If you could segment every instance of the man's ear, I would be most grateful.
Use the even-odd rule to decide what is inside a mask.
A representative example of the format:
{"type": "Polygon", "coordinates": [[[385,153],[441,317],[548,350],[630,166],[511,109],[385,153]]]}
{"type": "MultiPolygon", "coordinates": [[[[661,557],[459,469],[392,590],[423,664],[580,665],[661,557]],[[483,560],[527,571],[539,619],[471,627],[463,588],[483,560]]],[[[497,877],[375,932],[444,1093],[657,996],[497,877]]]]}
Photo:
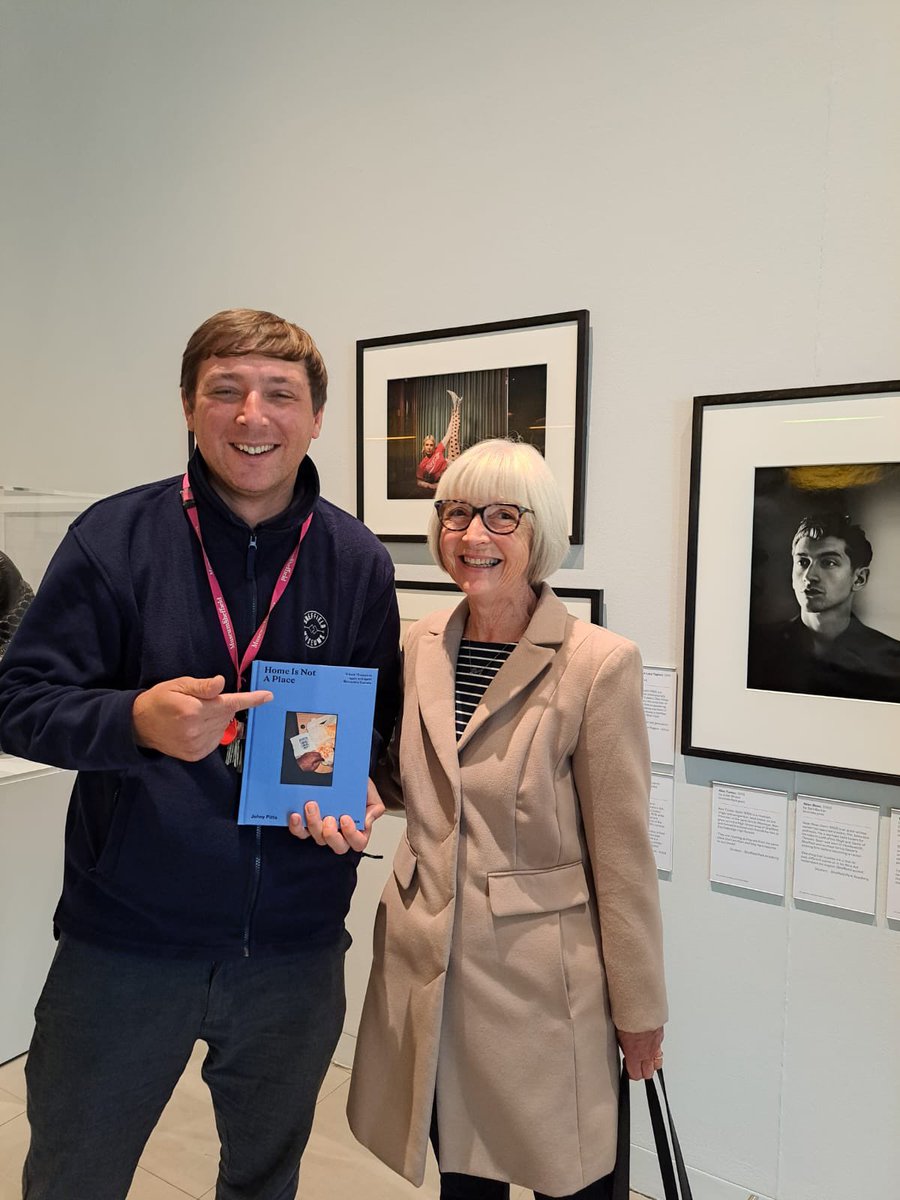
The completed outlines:
{"type": "Polygon", "coordinates": [[[183,388],[180,391],[182,405],[188,430],[192,433],[194,429],[193,418],[193,405],[189,400],[183,388]]]}
{"type": "Polygon", "coordinates": [[[313,431],[311,434],[311,440],[317,439],[320,435],[324,419],[325,404],[314,414],[314,422],[313,431]]]}
{"type": "Polygon", "coordinates": [[[870,567],[862,567],[855,570],[852,586],[852,590],[857,591],[862,589],[866,584],[868,580],[870,567]]]}

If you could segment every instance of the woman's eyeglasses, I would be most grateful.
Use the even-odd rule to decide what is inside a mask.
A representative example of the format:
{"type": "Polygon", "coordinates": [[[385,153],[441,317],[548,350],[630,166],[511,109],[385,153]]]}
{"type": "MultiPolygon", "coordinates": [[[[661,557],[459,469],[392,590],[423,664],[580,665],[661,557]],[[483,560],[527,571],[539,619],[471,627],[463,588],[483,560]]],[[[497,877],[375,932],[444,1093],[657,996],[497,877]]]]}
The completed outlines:
{"type": "Polygon", "coordinates": [[[530,509],[520,505],[508,503],[493,503],[482,506],[475,506],[466,502],[454,500],[435,501],[435,508],[442,526],[450,531],[459,532],[466,530],[476,515],[480,516],[483,525],[491,533],[501,535],[511,534],[517,529],[524,514],[534,512],[530,509]]]}

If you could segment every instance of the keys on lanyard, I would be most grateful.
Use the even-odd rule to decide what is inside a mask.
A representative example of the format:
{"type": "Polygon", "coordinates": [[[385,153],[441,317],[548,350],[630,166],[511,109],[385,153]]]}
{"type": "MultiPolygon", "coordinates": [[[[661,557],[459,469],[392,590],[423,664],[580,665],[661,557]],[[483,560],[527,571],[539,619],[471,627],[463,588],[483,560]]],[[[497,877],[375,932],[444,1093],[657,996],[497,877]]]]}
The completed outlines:
{"type": "Polygon", "coordinates": [[[242,771],[243,757],[243,748],[246,732],[245,722],[240,721],[235,716],[227,725],[219,744],[226,748],[225,755],[225,762],[239,773],[242,771]]]}

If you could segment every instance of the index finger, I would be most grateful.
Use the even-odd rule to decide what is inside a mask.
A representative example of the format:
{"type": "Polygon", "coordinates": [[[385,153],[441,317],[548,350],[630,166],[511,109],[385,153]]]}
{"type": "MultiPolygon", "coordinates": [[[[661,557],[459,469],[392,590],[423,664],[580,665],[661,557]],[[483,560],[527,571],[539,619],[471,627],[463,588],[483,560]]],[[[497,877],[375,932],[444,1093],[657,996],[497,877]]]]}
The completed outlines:
{"type": "Polygon", "coordinates": [[[361,831],[356,826],[351,817],[342,816],[339,825],[340,832],[350,849],[357,851],[365,851],[369,841],[369,835],[368,818],[366,823],[367,828],[361,831]]]}
{"type": "Polygon", "coordinates": [[[246,692],[222,694],[216,698],[217,705],[231,710],[232,714],[237,712],[256,707],[273,700],[273,692],[265,690],[257,690],[246,692]]]}

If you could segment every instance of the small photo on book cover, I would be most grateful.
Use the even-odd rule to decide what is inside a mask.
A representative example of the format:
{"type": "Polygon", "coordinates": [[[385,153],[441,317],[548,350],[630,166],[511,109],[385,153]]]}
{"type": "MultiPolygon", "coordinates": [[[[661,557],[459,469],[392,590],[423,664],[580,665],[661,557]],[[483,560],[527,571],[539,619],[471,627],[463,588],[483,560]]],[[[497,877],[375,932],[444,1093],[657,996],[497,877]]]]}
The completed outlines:
{"type": "Polygon", "coordinates": [[[372,668],[280,662],[257,659],[251,669],[251,689],[269,689],[273,700],[249,710],[238,816],[238,824],[287,826],[293,812],[303,816],[306,802],[315,801],[323,818],[349,816],[360,830],[364,828],[378,672],[372,668]]]}
{"type": "Polygon", "coordinates": [[[285,717],[285,729],[280,782],[286,785],[302,785],[330,787],[333,781],[337,744],[338,716],[333,714],[288,711],[285,717]]]}

